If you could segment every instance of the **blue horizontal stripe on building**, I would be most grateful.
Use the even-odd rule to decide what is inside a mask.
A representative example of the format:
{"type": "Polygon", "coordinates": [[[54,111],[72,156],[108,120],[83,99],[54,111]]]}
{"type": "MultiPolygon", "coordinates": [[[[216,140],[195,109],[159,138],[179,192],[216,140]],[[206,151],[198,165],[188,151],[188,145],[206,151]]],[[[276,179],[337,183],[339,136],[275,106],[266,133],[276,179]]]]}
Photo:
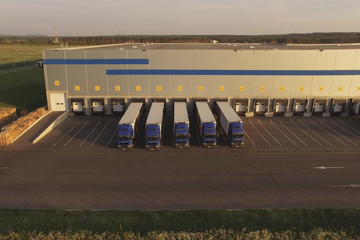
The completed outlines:
{"type": "Polygon", "coordinates": [[[43,63],[49,65],[65,65],[63,64],[70,65],[104,65],[109,64],[107,65],[116,64],[123,64],[121,65],[128,64],[149,64],[149,59],[44,59],[43,63]]]}
{"type": "Polygon", "coordinates": [[[321,76],[344,75],[360,75],[360,70],[198,70],[194,70],[156,69],[110,69],[106,71],[106,75],[222,75],[237,76],[241,75],[245,76],[249,75],[266,76],[307,76],[316,75],[321,76]]]}

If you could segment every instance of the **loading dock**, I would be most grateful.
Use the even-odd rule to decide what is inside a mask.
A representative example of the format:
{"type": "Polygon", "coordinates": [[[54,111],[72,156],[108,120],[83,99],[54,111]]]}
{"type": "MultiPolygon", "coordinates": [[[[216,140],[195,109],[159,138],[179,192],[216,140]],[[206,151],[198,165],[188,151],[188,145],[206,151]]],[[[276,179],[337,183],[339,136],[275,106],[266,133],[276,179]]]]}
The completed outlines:
{"type": "Polygon", "coordinates": [[[245,115],[248,109],[248,99],[235,99],[235,104],[234,108],[236,113],[239,115],[245,115]]]}
{"type": "Polygon", "coordinates": [[[331,114],[334,115],[342,115],[340,114],[344,113],[346,104],[346,99],[334,99],[332,105],[331,110],[331,114]]]}
{"type": "Polygon", "coordinates": [[[281,115],[285,114],[287,111],[288,100],[286,99],[275,99],[274,114],[281,115]]]}
{"type": "Polygon", "coordinates": [[[353,99],[351,111],[354,116],[360,116],[360,99],[353,99]]]}
{"type": "Polygon", "coordinates": [[[105,112],[104,103],[104,99],[91,99],[91,110],[92,114],[104,114],[105,112]]]}
{"type": "Polygon", "coordinates": [[[124,108],[124,99],[111,99],[111,112],[114,114],[123,114],[125,109],[124,108]]]}
{"type": "Polygon", "coordinates": [[[71,102],[72,112],[76,114],[84,114],[84,99],[71,99],[71,102]]]}
{"type": "Polygon", "coordinates": [[[263,115],[265,114],[267,110],[267,106],[268,100],[266,99],[257,99],[255,100],[255,104],[254,113],[257,115],[263,115]]]}
{"type": "Polygon", "coordinates": [[[295,99],[294,103],[294,107],[293,111],[295,115],[296,114],[300,115],[305,113],[307,109],[306,108],[307,104],[307,100],[305,99],[295,99]]]}
{"type": "Polygon", "coordinates": [[[327,100],[320,99],[316,99],[314,102],[314,105],[312,110],[313,114],[317,115],[321,115],[325,112],[326,108],[326,106],[327,100]]]}

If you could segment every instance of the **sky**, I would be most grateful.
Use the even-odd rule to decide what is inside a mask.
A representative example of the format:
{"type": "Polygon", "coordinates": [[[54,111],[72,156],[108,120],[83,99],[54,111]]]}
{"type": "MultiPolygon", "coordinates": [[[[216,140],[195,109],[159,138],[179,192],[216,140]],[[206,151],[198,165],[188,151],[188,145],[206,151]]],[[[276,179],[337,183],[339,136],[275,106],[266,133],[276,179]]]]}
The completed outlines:
{"type": "Polygon", "coordinates": [[[59,36],[127,35],[191,35],[196,34],[207,35],[216,34],[245,35],[299,33],[322,32],[360,32],[360,0],[210,0],[73,0],[0,0],[0,35],[24,35],[37,34],[53,36],[55,27],[59,36]]]}

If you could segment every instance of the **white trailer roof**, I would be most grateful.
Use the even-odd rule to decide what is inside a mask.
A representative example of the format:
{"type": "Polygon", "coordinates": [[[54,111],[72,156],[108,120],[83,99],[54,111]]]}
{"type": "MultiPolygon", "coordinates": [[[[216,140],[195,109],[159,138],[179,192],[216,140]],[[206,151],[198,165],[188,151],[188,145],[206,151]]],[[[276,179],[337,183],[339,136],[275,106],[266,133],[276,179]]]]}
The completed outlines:
{"type": "Polygon", "coordinates": [[[188,113],[186,105],[186,102],[175,102],[174,105],[174,122],[189,122],[188,113]]]}
{"type": "Polygon", "coordinates": [[[235,111],[228,103],[229,102],[219,102],[221,101],[215,103],[219,106],[219,107],[221,111],[229,122],[241,122],[242,124],[242,121],[238,115],[237,115],[235,111]]]}
{"type": "Polygon", "coordinates": [[[130,124],[135,122],[135,120],[137,117],[143,104],[144,103],[140,103],[132,102],[119,122],[119,124],[130,124]]]}
{"type": "Polygon", "coordinates": [[[155,124],[162,123],[163,116],[164,104],[163,102],[153,102],[151,106],[151,107],[146,123],[146,125],[151,124],[155,124]]]}
{"type": "Polygon", "coordinates": [[[199,113],[200,119],[203,122],[215,122],[215,119],[212,112],[211,111],[209,106],[207,102],[195,102],[196,106],[197,109],[199,113]]]}

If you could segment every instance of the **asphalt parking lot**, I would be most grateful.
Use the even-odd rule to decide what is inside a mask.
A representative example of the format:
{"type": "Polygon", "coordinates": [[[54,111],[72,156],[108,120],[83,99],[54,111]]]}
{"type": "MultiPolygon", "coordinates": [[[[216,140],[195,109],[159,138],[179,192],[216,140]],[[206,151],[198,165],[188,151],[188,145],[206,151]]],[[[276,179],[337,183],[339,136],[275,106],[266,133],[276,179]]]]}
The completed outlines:
{"type": "MultiPolygon", "coordinates": [[[[324,118],[316,116],[309,118],[305,118],[301,116],[297,116],[290,118],[286,118],[282,116],[276,116],[272,118],[267,118],[263,116],[256,116],[252,118],[241,117],[244,123],[245,137],[245,144],[240,148],[231,151],[243,151],[247,149],[322,149],[326,148],[337,149],[349,149],[360,147],[360,121],[357,119],[336,117],[324,118]]],[[[121,116],[73,116],[69,118],[36,144],[36,148],[65,150],[68,149],[99,149],[97,148],[113,149],[117,148],[116,136],[117,126],[121,116]]],[[[161,151],[171,151],[173,148],[173,123],[172,116],[166,116],[164,124],[164,132],[161,151]]],[[[191,148],[200,148],[201,146],[198,131],[194,119],[190,117],[190,131],[191,135],[190,144],[190,149],[183,149],[183,151],[191,151],[191,148]]],[[[135,147],[131,151],[145,151],[145,117],[142,124],[135,141],[135,147]]],[[[218,147],[215,149],[229,149],[230,146],[222,129],[218,125],[218,147]]]]}
{"type": "Polygon", "coordinates": [[[121,116],[74,116],[69,118],[36,144],[30,142],[40,131],[40,126],[36,126],[12,145],[0,150],[0,204],[3,208],[70,209],[170,210],[179,209],[233,209],[296,208],[360,208],[360,178],[359,171],[360,119],[334,117],[326,118],[316,117],[306,118],[298,116],[288,118],[277,116],[270,119],[260,115],[253,118],[243,118],[246,133],[244,146],[240,148],[231,148],[227,143],[221,129],[219,129],[218,148],[208,149],[200,146],[196,126],[191,118],[191,147],[187,149],[175,149],[172,145],[172,117],[167,117],[164,125],[166,134],[163,139],[163,147],[158,151],[148,152],[144,146],[144,119],[134,148],[129,151],[117,150],[116,135],[117,125],[121,116]]]}

